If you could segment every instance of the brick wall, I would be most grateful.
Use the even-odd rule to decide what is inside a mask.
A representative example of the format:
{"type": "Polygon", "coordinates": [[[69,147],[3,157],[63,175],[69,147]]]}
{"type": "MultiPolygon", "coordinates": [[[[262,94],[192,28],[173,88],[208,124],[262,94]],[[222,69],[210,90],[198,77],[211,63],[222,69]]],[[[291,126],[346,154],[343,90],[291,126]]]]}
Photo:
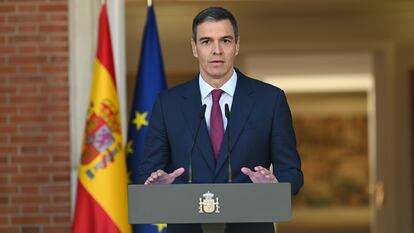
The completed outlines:
{"type": "Polygon", "coordinates": [[[66,0],[0,0],[0,232],[4,233],[13,232],[27,233],[32,232],[70,232],[70,171],[69,138],[68,71],[68,4],[66,0]]]}

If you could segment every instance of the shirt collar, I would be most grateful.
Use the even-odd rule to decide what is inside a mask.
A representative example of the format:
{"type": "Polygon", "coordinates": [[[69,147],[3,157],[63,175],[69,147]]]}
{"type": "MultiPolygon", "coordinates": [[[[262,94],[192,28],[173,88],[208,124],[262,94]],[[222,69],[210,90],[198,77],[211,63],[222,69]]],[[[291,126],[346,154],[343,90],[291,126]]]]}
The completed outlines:
{"type": "MultiPolygon", "coordinates": [[[[222,90],[229,95],[233,97],[236,88],[237,80],[237,73],[236,73],[233,68],[233,73],[231,77],[220,89],[222,90]]],[[[211,92],[211,91],[215,89],[215,88],[211,86],[206,82],[205,82],[200,73],[199,76],[199,83],[200,91],[202,99],[206,98],[211,92]]]]}

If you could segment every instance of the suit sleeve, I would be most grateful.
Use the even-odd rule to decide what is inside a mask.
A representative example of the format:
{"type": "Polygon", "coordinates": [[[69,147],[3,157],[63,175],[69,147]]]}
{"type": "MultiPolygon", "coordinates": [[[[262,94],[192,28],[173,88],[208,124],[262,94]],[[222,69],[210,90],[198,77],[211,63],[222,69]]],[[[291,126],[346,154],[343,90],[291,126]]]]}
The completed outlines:
{"type": "Polygon", "coordinates": [[[147,133],[145,140],[144,149],[144,153],[142,161],[139,167],[138,176],[138,183],[143,184],[150,174],[156,170],[161,169],[165,171],[168,167],[169,162],[170,158],[170,149],[169,142],[164,120],[162,106],[162,102],[159,94],[152,110],[152,114],[147,133]]]}
{"type": "Polygon", "coordinates": [[[297,194],[303,185],[303,174],[301,170],[301,163],[299,155],[296,148],[296,141],[295,134],[292,123],[292,118],[285,94],[284,94],[283,90],[279,96],[277,105],[276,105],[273,117],[272,132],[271,141],[272,139],[272,160],[274,173],[279,182],[290,182],[292,194],[297,194]]]}

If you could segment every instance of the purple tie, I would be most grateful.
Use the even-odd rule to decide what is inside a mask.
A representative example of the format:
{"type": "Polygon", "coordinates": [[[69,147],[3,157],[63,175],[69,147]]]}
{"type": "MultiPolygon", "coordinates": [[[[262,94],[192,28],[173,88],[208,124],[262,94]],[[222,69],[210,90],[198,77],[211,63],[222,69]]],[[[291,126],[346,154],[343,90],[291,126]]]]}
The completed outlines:
{"type": "Polygon", "coordinates": [[[212,105],[210,119],[210,137],[213,148],[215,159],[218,160],[222,141],[223,140],[224,130],[222,114],[219,102],[221,96],[223,92],[223,91],[219,89],[216,89],[211,92],[212,96],[212,105]]]}

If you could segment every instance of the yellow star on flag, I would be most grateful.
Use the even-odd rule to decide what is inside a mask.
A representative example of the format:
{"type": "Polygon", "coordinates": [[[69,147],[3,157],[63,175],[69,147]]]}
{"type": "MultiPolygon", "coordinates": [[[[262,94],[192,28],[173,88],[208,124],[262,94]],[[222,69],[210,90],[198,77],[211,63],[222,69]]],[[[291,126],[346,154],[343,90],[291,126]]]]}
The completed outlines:
{"type": "Polygon", "coordinates": [[[164,229],[167,227],[167,224],[155,224],[157,227],[159,233],[161,233],[163,230],[164,229]]]}
{"type": "Polygon", "coordinates": [[[137,111],[135,113],[135,117],[132,122],[132,123],[136,124],[136,129],[139,130],[140,130],[142,126],[148,126],[149,123],[148,122],[146,119],[148,114],[148,112],[145,112],[141,113],[137,111]]]}
{"type": "Polygon", "coordinates": [[[126,148],[126,154],[128,155],[133,153],[134,152],[133,150],[132,143],[133,145],[133,140],[129,140],[127,143],[126,148]]]}

